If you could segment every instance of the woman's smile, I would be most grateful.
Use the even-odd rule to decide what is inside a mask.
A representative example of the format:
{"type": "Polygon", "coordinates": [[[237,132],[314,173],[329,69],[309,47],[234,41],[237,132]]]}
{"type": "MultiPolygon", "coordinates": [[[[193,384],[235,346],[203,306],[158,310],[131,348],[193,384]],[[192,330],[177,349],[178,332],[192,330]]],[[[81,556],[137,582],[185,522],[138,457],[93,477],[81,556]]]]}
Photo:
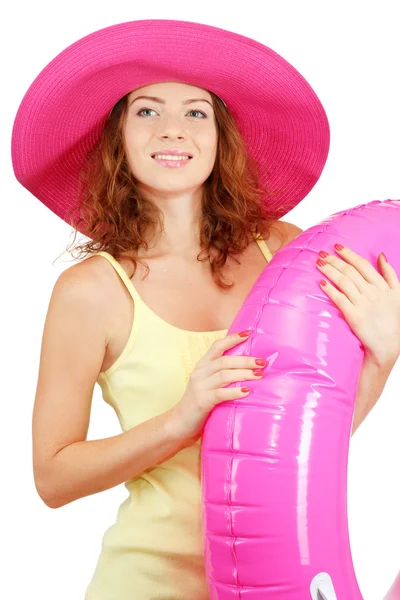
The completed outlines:
{"type": "Polygon", "coordinates": [[[174,168],[178,168],[183,167],[190,162],[191,159],[180,159],[180,158],[168,160],[169,159],[159,159],[152,157],[152,159],[162,166],[167,167],[174,168]]]}

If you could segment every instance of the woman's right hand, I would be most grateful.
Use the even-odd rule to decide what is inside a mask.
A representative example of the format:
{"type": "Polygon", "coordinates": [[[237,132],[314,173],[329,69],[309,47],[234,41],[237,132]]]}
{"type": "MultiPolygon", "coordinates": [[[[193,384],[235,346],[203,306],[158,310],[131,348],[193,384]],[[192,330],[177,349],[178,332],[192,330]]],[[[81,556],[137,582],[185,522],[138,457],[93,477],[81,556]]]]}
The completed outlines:
{"type": "Polygon", "coordinates": [[[191,374],[189,382],[182,398],[170,411],[170,424],[173,435],[184,442],[192,442],[200,437],[209,414],[216,405],[225,401],[246,397],[249,392],[243,392],[241,387],[224,388],[229,384],[246,380],[260,380],[263,374],[255,375],[253,370],[259,370],[266,367],[256,363],[257,357],[222,355],[226,350],[248,339],[248,334],[242,338],[238,332],[215,341],[204,355],[197,363],[191,374]]]}

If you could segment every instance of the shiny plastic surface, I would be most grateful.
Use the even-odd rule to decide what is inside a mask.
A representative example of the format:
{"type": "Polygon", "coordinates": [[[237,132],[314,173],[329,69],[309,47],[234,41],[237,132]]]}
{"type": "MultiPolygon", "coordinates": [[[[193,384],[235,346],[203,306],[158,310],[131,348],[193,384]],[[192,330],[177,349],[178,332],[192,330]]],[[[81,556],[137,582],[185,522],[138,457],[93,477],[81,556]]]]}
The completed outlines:
{"type": "MultiPolygon", "coordinates": [[[[400,278],[400,200],[373,201],[334,214],[301,234],[276,254],[256,282],[232,324],[228,334],[247,329],[254,331],[247,340],[230,350],[225,354],[264,357],[268,362],[263,380],[244,382],[252,390],[246,398],[218,404],[210,415],[203,432],[202,449],[203,536],[206,573],[211,600],[312,600],[311,583],[319,573],[328,574],[334,589],[329,591],[327,582],[321,584],[320,597],[341,600],[362,600],[353,565],[349,542],[347,508],[347,479],[348,457],[356,393],[364,354],[362,345],[346,322],[343,315],[318,284],[323,275],[315,266],[320,249],[336,255],[334,243],[342,243],[367,259],[378,271],[377,260],[380,251],[384,252],[400,278]]],[[[384,599],[400,600],[400,576],[384,599]]]]}

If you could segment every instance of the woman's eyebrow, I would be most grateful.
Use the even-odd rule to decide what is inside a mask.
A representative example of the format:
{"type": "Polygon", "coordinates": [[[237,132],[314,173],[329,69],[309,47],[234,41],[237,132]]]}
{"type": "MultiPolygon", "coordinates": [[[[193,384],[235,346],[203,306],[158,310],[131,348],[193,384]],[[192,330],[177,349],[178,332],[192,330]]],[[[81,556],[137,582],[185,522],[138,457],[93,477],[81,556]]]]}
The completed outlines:
{"type": "MultiPolygon", "coordinates": [[[[135,98],[131,101],[130,106],[135,101],[139,99],[145,99],[160,103],[161,104],[165,104],[165,101],[162,99],[157,97],[141,95],[135,98]]],[[[194,102],[199,102],[201,101],[206,102],[212,106],[212,104],[207,100],[203,98],[192,98],[194,99],[189,99],[182,102],[183,106],[194,102]]]]}

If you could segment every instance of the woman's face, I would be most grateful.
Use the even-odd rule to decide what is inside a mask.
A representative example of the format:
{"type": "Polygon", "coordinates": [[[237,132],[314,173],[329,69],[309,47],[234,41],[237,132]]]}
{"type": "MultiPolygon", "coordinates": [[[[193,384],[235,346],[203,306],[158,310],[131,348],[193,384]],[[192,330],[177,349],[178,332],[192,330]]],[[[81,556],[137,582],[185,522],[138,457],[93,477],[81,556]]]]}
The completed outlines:
{"type": "Polygon", "coordinates": [[[157,196],[157,192],[173,194],[198,190],[213,170],[216,156],[218,136],[211,95],[207,90],[195,86],[173,82],[163,82],[142,87],[132,91],[128,96],[128,108],[123,130],[128,162],[133,174],[143,188],[147,189],[157,196]],[[157,152],[167,154],[170,149],[175,149],[192,154],[193,158],[184,166],[169,168],[161,165],[152,158],[152,153],[157,152]],[[137,99],[141,96],[152,96],[153,99],[143,98],[137,99]],[[188,103],[191,98],[197,100],[188,103]]]}

